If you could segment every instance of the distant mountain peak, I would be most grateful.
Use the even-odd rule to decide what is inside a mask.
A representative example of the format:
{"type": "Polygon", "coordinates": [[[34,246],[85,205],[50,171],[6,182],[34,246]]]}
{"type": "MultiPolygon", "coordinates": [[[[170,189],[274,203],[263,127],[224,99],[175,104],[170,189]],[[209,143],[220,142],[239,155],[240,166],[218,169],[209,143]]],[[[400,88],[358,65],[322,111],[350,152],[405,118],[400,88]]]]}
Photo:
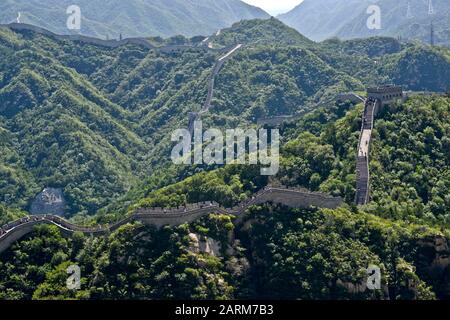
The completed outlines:
{"type": "MultiPolygon", "coordinates": [[[[118,38],[121,33],[125,37],[138,37],[157,36],[168,37],[176,35],[193,36],[210,34],[216,30],[230,25],[242,19],[268,18],[269,14],[263,10],[238,0],[132,0],[122,1],[98,0],[94,1],[88,0],[78,0],[77,4],[81,10],[81,30],[77,33],[104,39],[108,38],[113,39],[118,38]]],[[[75,31],[67,29],[67,20],[69,16],[65,11],[73,3],[68,0],[13,0],[0,4],[0,24],[15,22],[20,11],[20,22],[39,26],[58,34],[71,34],[75,31]]]]}
{"type": "Polygon", "coordinates": [[[272,17],[268,19],[262,19],[242,20],[233,24],[230,28],[222,29],[219,35],[213,36],[214,41],[222,45],[230,45],[238,43],[253,44],[267,44],[274,45],[279,44],[309,46],[314,42],[307,38],[294,29],[288,26],[276,18],[272,17]]]}
{"type": "Polygon", "coordinates": [[[294,28],[306,36],[316,41],[321,41],[336,36],[344,39],[383,36],[398,37],[405,40],[412,40],[417,39],[429,44],[431,35],[431,22],[433,22],[434,30],[434,39],[436,44],[450,46],[450,38],[448,30],[450,29],[450,9],[448,0],[435,0],[431,2],[423,0],[379,0],[375,1],[365,0],[306,0],[291,11],[278,17],[281,21],[294,28]],[[380,7],[382,22],[381,29],[367,29],[367,19],[371,16],[367,12],[368,6],[374,4],[380,7]]]}

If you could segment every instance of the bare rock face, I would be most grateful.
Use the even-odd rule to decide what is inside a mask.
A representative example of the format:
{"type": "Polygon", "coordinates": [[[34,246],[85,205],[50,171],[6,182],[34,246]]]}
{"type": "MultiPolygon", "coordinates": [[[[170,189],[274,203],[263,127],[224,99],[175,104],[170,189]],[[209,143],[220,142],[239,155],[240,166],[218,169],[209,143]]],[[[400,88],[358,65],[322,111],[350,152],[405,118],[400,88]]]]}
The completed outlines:
{"type": "Polygon", "coordinates": [[[219,242],[213,239],[206,237],[202,237],[194,233],[190,233],[189,236],[191,243],[190,249],[192,252],[199,253],[206,253],[215,256],[220,256],[220,247],[219,242]]]}
{"type": "Polygon", "coordinates": [[[361,283],[357,283],[345,282],[339,279],[336,282],[337,285],[346,289],[349,293],[354,294],[363,293],[367,290],[367,286],[365,282],[363,280],[361,283]]]}
{"type": "Polygon", "coordinates": [[[62,216],[64,215],[66,203],[62,190],[58,188],[45,188],[41,193],[40,192],[32,203],[30,209],[30,213],[35,215],[36,214],[52,214],[62,216]]]}
{"type": "Polygon", "coordinates": [[[436,235],[419,241],[419,245],[421,245],[423,251],[422,255],[427,256],[422,260],[431,262],[430,269],[437,271],[442,271],[450,266],[450,240],[445,237],[440,235],[436,235]]]}

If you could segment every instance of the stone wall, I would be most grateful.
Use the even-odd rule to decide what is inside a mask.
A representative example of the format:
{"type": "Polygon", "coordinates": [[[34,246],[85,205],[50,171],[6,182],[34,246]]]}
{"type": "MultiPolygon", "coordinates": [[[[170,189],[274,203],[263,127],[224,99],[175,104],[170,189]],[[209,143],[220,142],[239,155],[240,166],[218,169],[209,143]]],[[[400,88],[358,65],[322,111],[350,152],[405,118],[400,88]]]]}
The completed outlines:
{"type": "Polygon", "coordinates": [[[192,222],[211,213],[232,214],[237,216],[236,223],[239,223],[250,206],[270,202],[285,205],[292,208],[308,208],[312,206],[316,207],[331,208],[337,208],[343,203],[343,199],[328,196],[324,194],[295,189],[267,187],[261,190],[251,198],[232,208],[226,208],[220,207],[216,202],[206,202],[188,205],[186,207],[172,208],[140,208],[132,215],[116,223],[103,227],[81,227],[72,224],[58,216],[51,215],[31,216],[23,218],[5,225],[0,228],[0,253],[9,247],[13,242],[18,240],[25,235],[33,231],[34,226],[38,224],[54,224],[68,236],[74,232],[81,232],[87,235],[98,236],[105,235],[117,229],[121,226],[134,221],[139,221],[147,225],[153,225],[157,227],[161,227],[167,225],[174,226],[192,222]]]}
{"type": "Polygon", "coordinates": [[[379,86],[381,87],[368,88],[367,91],[368,98],[372,98],[377,100],[380,101],[382,107],[397,101],[402,101],[404,97],[403,95],[403,91],[402,87],[398,86],[379,86]]]}
{"type": "Polygon", "coordinates": [[[242,46],[240,45],[236,46],[228,47],[220,49],[220,52],[227,52],[225,55],[217,60],[214,66],[211,74],[208,79],[208,87],[207,96],[205,101],[200,112],[190,112],[189,115],[188,129],[191,134],[193,134],[194,126],[194,122],[201,120],[201,115],[209,111],[214,94],[214,89],[216,76],[218,75],[225,62],[232,56],[230,55],[242,46]]]}
{"type": "Polygon", "coordinates": [[[149,42],[146,38],[128,38],[121,40],[105,40],[97,38],[80,35],[59,35],[40,27],[22,23],[12,23],[10,24],[0,24],[0,27],[5,27],[17,31],[29,31],[44,35],[59,40],[64,40],[81,42],[85,44],[89,44],[111,48],[116,48],[121,46],[130,45],[130,44],[140,46],[150,50],[154,49],[166,53],[182,51],[191,49],[204,50],[210,50],[204,46],[182,45],[170,45],[158,47],[149,42]]]}
{"type": "Polygon", "coordinates": [[[356,161],[356,188],[355,201],[357,205],[364,205],[369,202],[370,186],[370,171],[369,167],[370,157],[370,148],[375,114],[380,105],[379,101],[369,97],[365,104],[364,111],[362,117],[362,125],[359,139],[357,156],[356,161]]]}
{"type": "Polygon", "coordinates": [[[358,150],[356,160],[356,176],[357,174],[355,201],[357,205],[363,205],[369,203],[370,187],[370,169],[369,165],[370,161],[370,148],[375,117],[384,107],[398,100],[403,100],[404,96],[402,87],[396,86],[380,86],[382,87],[367,88],[368,98],[365,103],[364,111],[362,117],[362,126],[358,146],[358,150]]]}

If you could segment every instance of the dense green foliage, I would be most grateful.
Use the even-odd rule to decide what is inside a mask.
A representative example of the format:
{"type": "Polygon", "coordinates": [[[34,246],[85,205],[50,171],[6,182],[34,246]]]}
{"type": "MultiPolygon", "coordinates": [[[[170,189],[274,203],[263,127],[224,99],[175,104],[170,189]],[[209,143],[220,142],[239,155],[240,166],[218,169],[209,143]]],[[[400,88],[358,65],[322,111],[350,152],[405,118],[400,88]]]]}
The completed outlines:
{"type": "Polygon", "coordinates": [[[158,230],[137,225],[127,225],[105,238],[93,239],[77,234],[70,239],[63,238],[55,227],[39,227],[33,236],[17,244],[7,253],[2,255],[0,266],[0,299],[221,299],[225,298],[356,299],[372,299],[389,297],[393,299],[430,299],[449,296],[448,289],[427,276],[427,268],[435,257],[427,254],[427,249],[420,241],[430,242],[437,233],[433,229],[394,223],[362,213],[356,215],[344,209],[334,211],[294,210],[278,207],[272,208],[264,206],[254,208],[244,224],[235,229],[228,215],[212,215],[192,224],[158,230]],[[379,265],[382,271],[382,291],[352,291],[349,286],[365,282],[368,264],[379,265]],[[68,290],[65,284],[67,277],[66,268],[73,263],[81,267],[81,291],[68,290]],[[218,248],[211,250],[203,249],[201,243],[208,241],[218,248]],[[236,235],[233,239],[228,236],[231,231],[236,235]]]}
{"type": "Polygon", "coordinates": [[[27,215],[27,213],[15,209],[11,209],[4,206],[5,205],[0,205],[0,226],[12,221],[14,221],[18,219],[27,215]]]}
{"type": "Polygon", "coordinates": [[[400,219],[407,219],[411,217],[425,218],[435,221],[440,225],[450,225],[450,195],[449,191],[450,183],[450,98],[433,99],[424,97],[411,99],[404,104],[388,109],[376,124],[375,141],[371,163],[371,168],[373,179],[373,191],[374,207],[370,209],[380,214],[400,219]]]}
{"type": "MultiPolygon", "coordinates": [[[[32,198],[45,187],[61,187],[67,199],[69,214],[92,214],[131,189],[141,197],[143,185],[152,185],[148,189],[164,186],[188,176],[188,172],[174,168],[170,169],[171,130],[188,126],[188,112],[200,110],[206,96],[208,80],[215,59],[224,53],[193,48],[178,52],[163,52],[130,45],[112,49],[77,42],[57,40],[28,31],[16,32],[0,28],[0,51],[4,54],[0,64],[0,142],[3,148],[0,165],[2,201],[9,205],[27,209],[32,198]]],[[[364,86],[387,82],[395,82],[413,90],[443,91],[449,82],[449,52],[445,49],[401,45],[393,39],[379,38],[341,42],[336,40],[316,45],[275,19],[241,21],[210,39],[213,46],[231,45],[240,42],[246,44],[225,65],[217,77],[214,97],[210,112],[202,117],[206,125],[221,128],[254,125],[259,118],[281,115],[300,115],[321,105],[329,105],[337,93],[353,90],[363,90],[364,86]]],[[[192,39],[177,37],[180,43],[193,43],[192,39]]]]}
{"type": "MultiPolygon", "coordinates": [[[[227,298],[356,299],[449,299],[445,244],[439,247],[438,241],[449,241],[450,197],[449,149],[450,97],[443,95],[413,95],[402,104],[391,105],[377,115],[370,158],[372,203],[359,209],[353,205],[355,192],[355,155],[361,127],[362,104],[335,101],[338,93],[364,90],[364,86],[393,82],[411,90],[446,91],[449,84],[449,53],[447,49],[401,44],[390,37],[347,41],[331,40],[318,45],[312,43],[274,19],[241,22],[210,39],[218,47],[241,42],[245,44],[224,66],[217,77],[212,107],[202,118],[205,128],[255,127],[258,118],[294,114],[295,120],[281,125],[281,160],[279,173],[273,177],[260,176],[258,166],[175,166],[170,163],[170,134],[174,129],[188,126],[188,112],[200,110],[206,97],[209,76],[216,59],[225,53],[193,47],[179,52],[163,52],[130,45],[112,49],[77,42],[61,41],[26,31],[20,33],[0,28],[0,127],[0,200],[9,206],[0,206],[0,225],[24,215],[33,197],[45,187],[61,187],[68,201],[68,208],[74,222],[104,224],[118,219],[141,207],[173,207],[212,199],[225,207],[235,206],[268,184],[301,187],[343,197],[347,204],[337,210],[295,210],[271,204],[252,207],[239,224],[233,216],[214,214],[192,223],[158,229],[137,224],[127,225],[104,237],[94,238],[76,234],[70,238],[63,237],[55,226],[42,226],[0,255],[0,299],[223,299],[227,298]],[[383,291],[361,291],[369,264],[381,267],[383,291]],[[67,290],[67,266],[78,264],[82,272],[82,288],[78,291],[67,290]]],[[[180,37],[179,41],[189,43],[193,41],[180,37]]]]}

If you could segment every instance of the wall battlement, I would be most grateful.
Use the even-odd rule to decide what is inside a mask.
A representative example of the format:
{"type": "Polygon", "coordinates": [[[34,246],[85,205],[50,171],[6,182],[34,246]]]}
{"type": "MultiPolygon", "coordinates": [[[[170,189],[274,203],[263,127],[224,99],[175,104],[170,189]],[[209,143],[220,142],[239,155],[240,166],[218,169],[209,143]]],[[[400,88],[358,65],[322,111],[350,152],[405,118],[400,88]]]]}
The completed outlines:
{"type": "Polygon", "coordinates": [[[143,47],[149,50],[157,50],[164,53],[176,52],[194,49],[208,51],[222,51],[220,50],[211,49],[203,45],[199,46],[189,45],[176,45],[154,46],[148,39],[141,37],[131,38],[127,38],[120,40],[107,40],[81,35],[62,35],[56,34],[46,29],[33,25],[22,23],[12,23],[8,24],[0,24],[0,27],[8,28],[14,31],[30,31],[60,40],[64,40],[73,41],[110,48],[116,48],[128,45],[134,45],[143,47]]]}
{"type": "Polygon", "coordinates": [[[385,106],[384,105],[392,103],[398,100],[402,100],[404,99],[403,88],[399,86],[386,85],[388,86],[383,86],[368,88],[367,90],[367,94],[368,98],[371,98],[377,100],[381,103],[381,107],[385,106]]]}
{"type": "Polygon", "coordinates": [[[117,222],[104,227],[99,226],[95,227],[84,227],[75,225],[57,216],[51,215],[38,215],[25,217],[4,225],[0,229],[0,253],[10,247],[13,243],[34,230],[35,226],[41,224],[48,224],[57,226],[65,235],[70,235],[76,232],[81,232],[87,235],[96,236],[106,235],[124,225],[131,222],[139,221],[147,225],[152,225],[159,227],[166,225],[174,226],[191,222],[212,213],[231,214],[237,216],[236,223],[240,222],[249,207],[255,205],[272,202],[273,203],[285,205],[292,208],[307,208],[311,207],[332,208],[338,208],[344,201],[340,198],[332,197],[325,194],[290,188],[278,187],[266,187],[255,194],[249,199],[230,209],[221,207],[218,203],[209,201],[176,208],[138,208],[135,213],[117,222]]]}
{"type": "Polygon", "coordinates": [[[403,88],[399,86],[383,86],[368,88],[367,91],[368,99],[366,100],[362,117],[362,125],[359,139],[357,156],[356,159],[356,176],[357,174],[355,201],[357,205],[364,205],[368,203],[370,199],[370,171],[369,167],[370,159],[370,148],[375,117],[383,107],[399,100],[403,101],[404,97],[403,88]]]}

